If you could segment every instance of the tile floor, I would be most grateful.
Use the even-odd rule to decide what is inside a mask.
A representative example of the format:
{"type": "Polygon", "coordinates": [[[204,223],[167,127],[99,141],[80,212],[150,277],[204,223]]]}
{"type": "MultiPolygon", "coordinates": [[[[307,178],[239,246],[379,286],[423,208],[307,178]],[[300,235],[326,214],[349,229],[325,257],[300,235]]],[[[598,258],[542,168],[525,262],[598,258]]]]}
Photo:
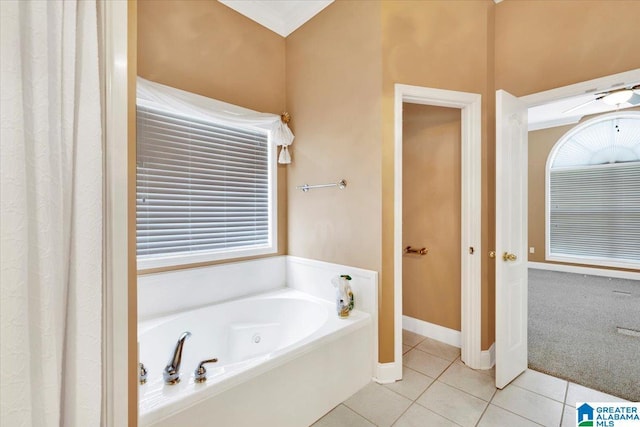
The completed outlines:
{"type": "Polygon", "coordinates": [[[527,370],[503,390],[496,390],[494,382],[494,370],[474,370],[467,367],[461,362],[459,349],[408,331],[403,331],[403,381],[383,385],[371,383],[339,405],[314,424],[313,427],[369,427],[373,426],[420,427],[434,426],[439,427],[517,427],[537,426],[562,427],[575,426],[575,405],[577,401],[624,401],[618,398],[557,378],[531,370],[527,370]]]}

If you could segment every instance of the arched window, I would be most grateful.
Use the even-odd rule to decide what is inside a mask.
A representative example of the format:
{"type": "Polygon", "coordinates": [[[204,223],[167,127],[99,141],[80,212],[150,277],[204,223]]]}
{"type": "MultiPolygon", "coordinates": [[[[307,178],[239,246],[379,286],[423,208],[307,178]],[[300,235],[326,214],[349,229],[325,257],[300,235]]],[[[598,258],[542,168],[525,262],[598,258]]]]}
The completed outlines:
{"type": "Polygon", "coordinates": [[[640,268],[640,112],[626,112],[603,115],[587,121],[575,127],[561,138],[550,152],[546,167],[546,260],[629,268],[640,268]]]}

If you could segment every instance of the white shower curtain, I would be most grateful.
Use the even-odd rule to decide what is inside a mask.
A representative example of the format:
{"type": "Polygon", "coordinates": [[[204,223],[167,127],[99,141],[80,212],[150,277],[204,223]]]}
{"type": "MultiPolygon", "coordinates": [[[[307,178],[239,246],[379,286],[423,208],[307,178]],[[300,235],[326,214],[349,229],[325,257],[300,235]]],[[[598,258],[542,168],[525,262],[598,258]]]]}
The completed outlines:
{"type": "Polygon", "coordinates": [[[1,104],[0,195],[1,207],[0,388],[0,426],[99,426],[101,417],[102,365],[101,361],[102,283],[102,141],[96,0],[13,1],[0,0],[1,61],[1,104]]]}

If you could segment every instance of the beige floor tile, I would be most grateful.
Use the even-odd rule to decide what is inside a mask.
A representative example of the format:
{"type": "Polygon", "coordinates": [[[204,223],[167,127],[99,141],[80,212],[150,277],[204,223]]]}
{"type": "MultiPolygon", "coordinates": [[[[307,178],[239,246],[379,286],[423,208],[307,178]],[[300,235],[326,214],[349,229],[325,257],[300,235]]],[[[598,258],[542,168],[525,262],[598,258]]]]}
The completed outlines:
{"type": "Polygon", "coordinates": [[[394,425],[394,427],[426,427],[430,426],[445,427],[458,427],[459,425],[417,404],[413,404],[398,420],[394,425]]]}
{"type": "Polygon", "coordinates": [[[408,352],[403,357],[403,365],[404,365],[419,372],[431,377],[436,378],[449,366],[451,362],[445,360],[418,350],[414,348],[408,352]]]}
{"type": "MultiPolygon", "coordinates": [[[[490,376],[495,379],[495,366],[489,369],[473,369],[477,372],[490,376]]],[[[468,367],[461,359],[459,356],[455,361],[455,363],[464,366],[468,367]]]]}
{"type": "Polygon", "coordinates": [[[385,387],[410,399],[413,400],[417,399],[422,392],[434,381],[434,378],[424,375],[405,366],[403,368],[403,380],[388,384],[384,384],[385,387]]]}
{"type": "Polygon", "coordinates": [[[459,389],[488,402],[492,398],[496,391],[495,382],[491,377],[467,367],[453,363],[437,380],[459,389]]]}
{"type": "Polygon", "coordinates": [[[488,403],[455,388],[438,381],[435,381],[418,399],[416,402],[430,410],[464,427],[470,427],[475,426],[488,403]]]}
{"type": "Polygon", "coordinates": [[[513,385],[509,385],[504,389],[497,392],[491,402],[493,404],[523,417],[546,426],[559,426],[563,409],[563,404],[538,394],[513,385]]]}
{"type": "Polygon", "coordinates": [[[595,390],[573,383],[569,383],[569,385],[567,393],[566,404],[575,407],[577,402],[626,402],[626,400],[595,390]]]}
{"type": "Polygon", "coordinates": [[[346,406],[373,423],[377,426],[382,427],[391,426],[412,403],[410,400],[376,383],[371,383],[344,402],[346,406]]]}
{"type": "Polygon", "coordinates": [[[539,372],[528,369],[515,379],[512,384],[560,402],[564,403],[567,386],[567,381],[539,372]]]}
{"type": "Polygon", "coordinates": [[[573,407],[566,405],[565,405],[563,413],[562,424],[561,422],[561,427],[576,427],[577,425],[577,420],[576,409],[573,407]]]}
{"type": "Polygon", "coordinates": [[[402,334],[403,340],[403,344],[413,347],[421,342],[426,338],[423,336],[410,331],[406,330],[403,329],[402,334]]]}
{"type": "Polygon", "coordinates": [[[407,353],[408,351],[412,349],[412,347],[407,345],[403,344],[403,354],[407,353]]]}
{"type": "Polygon", "coordinates": [[[316,427],[342,427],[346,426],[355,427],[374,427],[376,426],[364,418],[347,407],[341,404],[328,413],[311,426],[316,427]]]}
{"type": "Polygon", "coordinates": [[[446,360],[453,361],[460,356],[460,348],[455,347],[430,338],[426,338],[415,347],[421,350],[432,355],[439,357],[446,360]]]}
{"type": "Polygon", "coordinates": [[[476,427],[537,427],[540,425],[501,408],[490,404],[476,427]]]}

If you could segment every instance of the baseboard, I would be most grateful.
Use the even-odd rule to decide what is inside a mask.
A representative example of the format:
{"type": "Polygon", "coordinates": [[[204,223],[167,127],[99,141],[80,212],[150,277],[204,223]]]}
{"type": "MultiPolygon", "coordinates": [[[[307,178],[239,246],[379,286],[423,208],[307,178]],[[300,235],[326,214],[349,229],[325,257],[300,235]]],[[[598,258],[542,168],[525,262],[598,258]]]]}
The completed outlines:
{"type": "Polygon", "coordinates": [[[445,343],[460,348],[461,346],[461,332],[438,325],[403,315],[402,317],[403,321],[402,327],[407,330],[445,343]]]}
{"type": "Polygon", "coordinates": [[[481,351],[480,358],[480,369],[491,369],[495,364],[495,343],[493,343],[488,350],[481,351]]]}
{"type": "Polygon", "coordinates": [[[553,271],[564,272],[605,277],[625,279],[640,280],[640,273],[628,271],[613,270],[589,267],[569,265],[537,262],[528,262],[528,268],[553,271]]]}
{"type": "Polygon", "coordinates": [[[398,372],[398,364],[391,362],[389,363],[377,363],[375,370],[376,370],[375,374],[374,381],[380,384],[385,384],[392,383],[402,378],[401,367],[400,368],[400,372],[398,372]]]}

